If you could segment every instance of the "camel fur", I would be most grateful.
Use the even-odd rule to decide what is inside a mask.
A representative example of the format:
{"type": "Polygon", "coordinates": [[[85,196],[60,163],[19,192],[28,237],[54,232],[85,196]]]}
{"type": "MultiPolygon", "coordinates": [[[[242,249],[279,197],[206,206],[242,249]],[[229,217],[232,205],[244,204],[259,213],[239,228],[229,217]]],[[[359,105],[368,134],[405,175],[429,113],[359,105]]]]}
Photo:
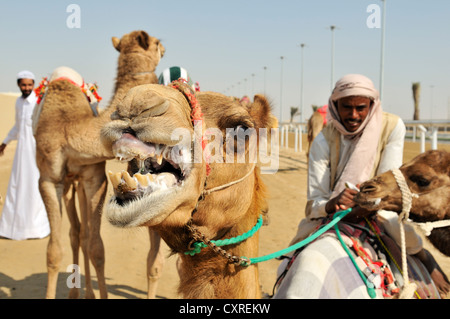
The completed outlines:
{"type": "MultiPolygon", "coordinates": [[[[65,79],[49,82],[36,129],[37,164],[40,171],[39,188],[48,214],[51,230],[47,251],[48,282],[46,298],[55,298],[58,274],[61,264],[63,251],[61,227],[62,211],[62,197],[66,208],[71,226],[70,235],[74,264],[78,264],[80,246],[85,257],[86,298],[95,298],[90,278],[89,261],[91,261],[96,271],[101,298],[107,298],[104,270],[104,248],[100,233],[102,211],[107,189],[107,181],[105,173],[106,160],[114,158],[111,150],[104,147],[100,140],[100,129],[110,121],[110,115],[128,90],[134,86],[147,83],[157,83],[154,71],[164,52],[164,48],[158,39],[151,37],[144,31],[135,31],[123,36],[120,40],[116,38],[112,39],[114,47],[120,52],[114,96],[108,107],[100,112],[99,116],[94,117],[87,98],[78,86],[65,79]],[[75,195],[78,195],[81,223],[78,217],[75,205],[75,195]]],[[[69,298],[78,298],[80,293],[78,288],[71,288],[69,298]]]]}

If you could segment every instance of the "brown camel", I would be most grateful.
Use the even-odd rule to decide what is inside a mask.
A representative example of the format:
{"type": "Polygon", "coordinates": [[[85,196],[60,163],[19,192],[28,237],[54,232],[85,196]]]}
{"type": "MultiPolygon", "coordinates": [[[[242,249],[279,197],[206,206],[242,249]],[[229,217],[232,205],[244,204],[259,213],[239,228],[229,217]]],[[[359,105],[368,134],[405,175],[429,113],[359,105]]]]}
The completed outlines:
{"type": "Polygon", "coordinates": [[[307,123],[307,135],[308,145],[307,154],[306,152],[307,160],[309,157],[309,152],[313,141],[316,137],[321,131],[326,124],[325,115],[327,111],[327,107],[324,106],[313,112],[307,123]]]}
{"type": "MultiPolygon", "coordinates": [[[[128,90],[134,86],[147,83],[157,83],[157,78],[154,72],[165,50],[159,40],[149,36],[145,31],[135,31],[123,36],[120,40],[114,37],[112,41],[115,48],[120,52],[114,96],[108,108],[100,112],[99,116],[94,116],[87,99],[82,90],[71,81],[64,78],[49,82],[36,128],[37,164],[40,172],[39,188],[45,204],[50,223],[51,231],[47,252],[48,284],[46,298],[55,298],[58,274],[61,264],[63,247],[61,241],[62,196],[63,196],[71,227],[70,234],[74,265],[78,265],[80,246],[85,257],[86,298],[95,298],[92,287],[89,269],[89,261],[91,261],[96,271],[101,298],[107,298],[104,271],[104,248],[100,233],[102,210],[107,189],[107,180],[105,174],[105,161],[114,157],[110,149],[105,149],[100,141],[100,128],[110,121],[110,115],[128,90]],[[78,218],[75,205],[75,194],[78,195],[81,223],[78,218]]],[[[70,299],[79,297],[79,288],[73,287],[69,294],[70,299]]]]}
{"type": "Polygon", "coordinates": [[[109,175],[116,193],[105,207],[108,220],[114,225],[120,227],[146,226],[157,231],[172,250],[179,256],[180,294],[185,298],[260,298],[260,293],[257,265],[242,266],[240,256],[253,257],[258,255],[258,233],[244,241],[218,249],[207,247],[192,256],[184,253],[192,250],[194,241],[202,241],[211,245],[209,241],[235,237],[243,234],[253,227],[265,206],[265,189],[261,177],[261,165],[249,160],[254,139],[246,140],[245,134],[255,132],[261,139],[261,129],[268,129],[276,126],[276,118],[271,114],[270,105],[264,97],[257,95],[249,108],[219,93],[205,92],[194,93],[186,84],[175,82],[170,86],[146,85],[133,88],[117,107],[117,112],[111,117],[116,119],[102,129],[102,139],[106,147],[113,150],[116,156],[129,161],[128,170],[109,175]],[[234,161],[243,154],[247,156],[245,161],[234,161]]]}
{"type": "MultiPolygon", "coordinates": [[[[432,150],[421,154],[402,166],[400,170],[404,176],[410,191],[418,196],[413,195],[412,204],[409,217],[416,222],[431,222],[450,219],[450,153],[445,151],[432,150]]],[[[392,172],[388,171],[362,184],[359,192],[355,199],[359,205],[370,210],[377,210],[382,209],[400,212],[402,211],[402,194],[399,188],[392,172]]],[[[450,256],[450,227],[432,229],[429,239],[432,244],[445,255],[450,256]]]]}

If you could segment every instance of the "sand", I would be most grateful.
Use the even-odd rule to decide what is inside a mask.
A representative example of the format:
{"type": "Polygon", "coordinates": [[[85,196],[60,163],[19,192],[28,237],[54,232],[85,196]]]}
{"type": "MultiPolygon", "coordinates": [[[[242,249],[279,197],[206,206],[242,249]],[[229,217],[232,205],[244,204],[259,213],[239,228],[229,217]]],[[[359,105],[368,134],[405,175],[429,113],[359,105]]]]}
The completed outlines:
{"type": "MultiPolygon", "coordinates": [[[[269,201],[270,224],[260,230],[260,257],[287,247],[297,228],[299,221],[303,218],[306,201],[306,158],[304,152],[295,152],[291,149],[282,148],[279,157],[280,167],[276,174],[263,175],[263,180],[267,184],[270,196],[269,201]]],[[[146,298],[147,283],[146,278],[146,259],[150,244],[147,230],[142,228],[127,230],[115,228],[103,219],[101,232],[104,243],[106,264],[105,269],[109,298],[116,299],[139,299],[146,298]]],[[[20,241],[0,239],[0,299],[44,299],[47,281],[46,262],[46,250],[48,238],[20,241]]],[[[176,270],[176,255],[167,259],[157,291],[157,298],[171,299],[179,298],[176,292],[178,277],[176,270]]],[[[61,299],[67,298],[69,289],[65,283],[70,273],[65,270],[72,264],[69,240],[69,225],[66,214],[63,219],[63,233],[68,235],[63,238],[64,254],[61,270],[59,277],[56,298],[61,299]]],[[[14,123],[14,102],[16,97],[0,95],[0,109],[2,113],[0,120],[0,140],[4,138],[14,123]]],[[[16,146],[15,141],[6,148],[4,156],[0,157],[0,194],[5,197],[16,146]]],[[[272,260],[259,264],[261,286],[264,293],[271,294],[276,278],[276,271],[280,261],[272,260]]],[[[426,246],[433,254],[449,278],[450,276],[450,259],[437,251],[425,240],[426,246]]],[[[420,148],[419,144],[405,143],[405,161],[419,154],[420,148]]],[[[122,166],[118,163],[110,160],[107,164],[107,169],[115,170],[122,166]]],[[[91,271],[94,275],[93,279],[96,296],[99,296],[94,269],[91,265],[91,271]]],[[[450,146],[438,144],[438,148],[444,148],[450,151],[450,146]]],[[[108,199],[111,195],[111,187],[109,187],[108,199]]],[[[167,256],[170,251],[164,245],[167,256]]],[[[82,275],[82,287],[84,287],[84,279],[82,275]]],[[[82,257],[79,265],[83,264],[82,257]]],[[[306,141],[303,136],[304,146],[306,141]]]]}

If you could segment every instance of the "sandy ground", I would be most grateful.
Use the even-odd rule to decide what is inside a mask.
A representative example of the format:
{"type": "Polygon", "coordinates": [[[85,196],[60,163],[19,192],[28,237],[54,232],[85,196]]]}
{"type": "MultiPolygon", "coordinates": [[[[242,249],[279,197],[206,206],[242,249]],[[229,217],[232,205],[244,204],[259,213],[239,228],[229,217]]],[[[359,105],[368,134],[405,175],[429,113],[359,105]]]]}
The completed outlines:
{"type": "MultiPolygon", "coordinates": [[[[268,187],[269,193],[270,224],[260,230],[260,257],[287,247],[297,228],[298,223],[304,215],[303,211],[306,203],[306,158],[304,152],[295,152],[291,149],[281,149],[279,160],[280,167],[276,174],[262,176],[268,187]]],[[[104,242],[106,263],[105,269],[109,298],[116,299],[139,299],[146,298],[146,258],[150,245],[147,230],[142,228],[130,230],[116,229],[103,219],[101,234],[104,242]]],[[[0,299],[44,299],[47,282],[46,263],[46,249],[48,238],[34,240],[16,241],[0,238],[0,299]]],[[[176,291],[178,280],[175,263],[176,256],[167,258],[157,293],[157,298],[171,299],[178,298],[176,291]]],[[[56,297],[60,299],[67,298],[68,292],[66,281],[69,275],[65,268],[72,264],[68,232],[69,228],[67,216],[63,215],[63,233],[68,234],[63,238],[64,248],[64,256],[59,277],[56,297]]],[[[0,140],[4,138],[14,122],[14,102],[16,98],[0,95],[0,140]]],[[[0,194],[5,198],[16,145],[13,141],[7,148],[3,157],[0,157],[0,194]]],[[[271,294],[276,278],[276,270],[280,262],[273,260],[259,264],[261,286],[264,293],[271,294]]],[[[450,258],[444,256],[431,247],[425,240],[427,248],[431,251],[446,273],[450,278],[450,258]]],[[[405,161],[419,154],[419,144],[405,143],[405,161]]],[[[115,170],[120,166],[115,160],[107,163],[107,169],[115,170]]],[[[96,295],[99,296],[94,269],[91,267],[96,295]]],[[[450,151],[450,145],[439,145],[439,148],[445,148],[450,151]]],[[[169,251],[165,245],[164,246],[168,256],[169,251]]],[[[112,194],[109,189],[108,198],[112,194]]],[[[83,264],[82,258],[79,264],[83,264]]]]}

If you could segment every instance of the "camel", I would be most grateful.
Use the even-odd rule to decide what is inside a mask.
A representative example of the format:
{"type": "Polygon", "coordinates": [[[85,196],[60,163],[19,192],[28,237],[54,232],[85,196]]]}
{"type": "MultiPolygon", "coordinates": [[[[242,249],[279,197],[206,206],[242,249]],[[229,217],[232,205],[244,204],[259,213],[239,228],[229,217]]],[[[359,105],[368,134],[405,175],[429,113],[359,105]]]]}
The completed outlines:
{"type": "MultiPolygon", "coordinates": [[[[432,222],[450,219],[450,153],[445,151],[435,150],[431,150],[419,155],[409,162],[403,165],[400,170],[404,176],[408,186],[413,195],[411,208],[409,216],[413,221],[421,223],[426,222],[432,222]]],[[[371,210],[385,209],[402,213],[402,193],[394,177],[393,173],[389,171],[373,178],[360,186],[360,191],[355,199],[359,205],[371,210]]],[[[446,256],[450,256],[450,227],[443,228],[434,228],[428,238],[433,245],[446,256]]]]}
{"type": "Polygon", "coordinates": [[[112,116],[113,121],[104,126],[101,135],[105,147],[111,149],[117,157],[129,162],[127,171],[109,174],[115,193],[105,207],[107,219],[113,225],[121,228],[148,227],[157,231],[178,258],[178,268],[180,280],[178,292],[183,298],[261,298],[257,264],[248,265],[240,256],[258,256],[258,232],[244,241],[219,248],[213,240],[234,238],[247,232],[254,227],[265,206],[266,190],[261,178],[261,162],[249,160],[256,138],[245,142],[245,134],[254,132],[261,139],[261,130],[274,128],[278,124],[271,112],[271,107],[264,96],[257,94],[249,108],[222,94],[211,92],[195,92],[185,83],[177,81],[168,86],[146,85],[132,88],[112,116]],[[236,161],[243,153],[246,157],[241,161],[236,161]],[[202,249],[196,244],[207,245],[202,249]]]}
{"type": "Polygon", "coordinates": [[[326,124],[326,119],[327,105],[326,105],[313,112],[313,113],[309,119],[307,125],[307,133],[308,147],[306,155],[308,159],[309,157],[309,153],[311,146],[312,143],[315,138],[321,131],[326,124]]]}
{"type": "MultiPolygon", "coordinates": [[[[114,95],[108,107],[100,112],[99,116],[94,116],[86,96],[75,82],[65,77],[53,80],[49,83],[42,101],[42,106],[36,127],[37,164],[40,171],[39,189],[47,211],[51,229],[47,252],[48,281],[46,298],[55,298],[58,274],[61,264],[63,249],[61,239],[62,197],[66,208],[70,223],[70,237],[74,264],[78,265],[80,246],[85,257],[86,298],[95,298],[90,277],[89,261],[91,261],[96,271],[101,298],[107,298],[107,292],[104,273],[104,248],[100,233],[101,216],[107,189],[107,179],[105,173],[105,161],[114,158],[110,149],[105,149],[100,141],[100,128],[110,121],[110,116],[116,105],[130,88],[144,83],[157,83],[157,78],[154,72],[165,50],[159,40],[142,31],[134,31],[120,38],[112,37],[113,46],[120,51],[114,95]],[[78,217],[75,205],[75,194],[78,195],[81,223],[78,217]]],[[[78,287],[72,287],[69,293],[69,298],[78,298],[80,294],[78,287]]]]}

